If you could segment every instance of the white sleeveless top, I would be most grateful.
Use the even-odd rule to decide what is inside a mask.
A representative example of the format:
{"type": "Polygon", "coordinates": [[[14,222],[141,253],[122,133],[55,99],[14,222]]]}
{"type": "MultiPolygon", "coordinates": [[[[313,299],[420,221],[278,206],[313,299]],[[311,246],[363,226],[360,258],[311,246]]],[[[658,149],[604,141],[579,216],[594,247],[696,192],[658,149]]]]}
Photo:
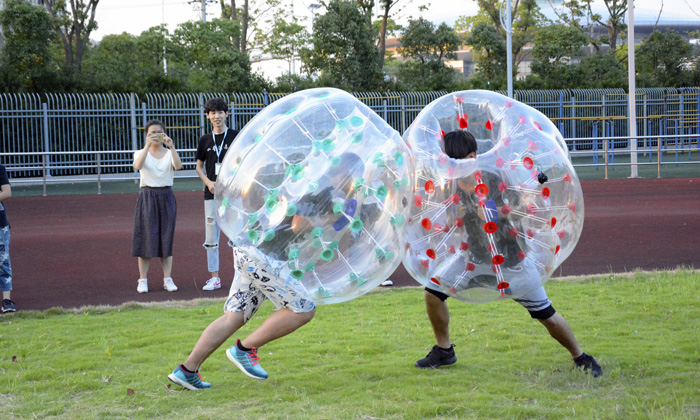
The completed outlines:
{"type": "MultiPolygon", "coordinates": [[[[172,156],[171,152],[168,150],[162,158],[158,159],[153,156],[149,151],[146,151],[147,155],[146,159],[142,168],[139,172],[140,174],[140,187],[164,187],[173,185],[174,171],[172,156]]],[[[134,153],[134,159],[135,161],[138,155],[144,151],[140,150],[134,153]]]]}

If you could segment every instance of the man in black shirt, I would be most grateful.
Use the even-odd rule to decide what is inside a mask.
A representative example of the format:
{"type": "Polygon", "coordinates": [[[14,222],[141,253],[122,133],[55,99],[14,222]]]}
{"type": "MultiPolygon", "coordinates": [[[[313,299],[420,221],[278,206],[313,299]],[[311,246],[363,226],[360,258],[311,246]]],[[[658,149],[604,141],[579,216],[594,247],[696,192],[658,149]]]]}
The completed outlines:
{"type": "Polygon", "coordinates": [[[202,290],[213,290],[221,288],[221,282],[219,276],[219,243],[220,231],[215,218],[215,206],[214,202],[215,182],[225,155],[239,131],[228,128],[226,124],[228,116],[228,104],[221,98],[212,98],[204,104],[206,117],[212,125],[213,133],[202,136],[199,142],[196,154],[196,172],[204,183],[204,193],[205,227],[206,237],[203,245],[207,252],[208,271],[212,274],[210,278],[202,290]]]}

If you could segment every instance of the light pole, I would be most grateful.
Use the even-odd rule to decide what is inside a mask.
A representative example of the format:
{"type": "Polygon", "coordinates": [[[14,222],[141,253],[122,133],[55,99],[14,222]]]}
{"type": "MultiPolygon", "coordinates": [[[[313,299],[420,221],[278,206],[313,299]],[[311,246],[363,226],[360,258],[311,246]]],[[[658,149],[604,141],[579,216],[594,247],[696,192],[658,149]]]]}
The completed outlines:
{"type": "Polygon", "coordinates": [[[634,0],[629,0],[628,5],[628,73],[629,95],[628,94],[629,121],[630,151],[631,157],[631,173],[630,178],[638,178],[637,153],[637,143],[636,98],[636,82],[635,77],[636,73],[635,64],[634,25],[634,0]]]}

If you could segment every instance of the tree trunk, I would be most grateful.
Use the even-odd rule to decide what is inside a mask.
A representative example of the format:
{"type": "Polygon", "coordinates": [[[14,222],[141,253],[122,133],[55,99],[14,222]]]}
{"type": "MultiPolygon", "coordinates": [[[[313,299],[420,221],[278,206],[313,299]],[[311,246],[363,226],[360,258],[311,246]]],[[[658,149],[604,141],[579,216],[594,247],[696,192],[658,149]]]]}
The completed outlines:
{"type": "Polygon", "coordinates": [[[391,2],[387,1],[385,5],[384,13],[382,23],[380,34],[379,47],[379,65],[380,69],[383,69],[384,62],[385,58],[386,48],[386,34],[387,26],[389,11],[391,7],[391,2]]]}
{"type": "Polygon", "coordinates": [[[249,17],[249,0],[244,0],[243,13],[241,17],[241,27],[240,50],[242,52],[246,52],[247,42],[248,21],[249,17]]]}

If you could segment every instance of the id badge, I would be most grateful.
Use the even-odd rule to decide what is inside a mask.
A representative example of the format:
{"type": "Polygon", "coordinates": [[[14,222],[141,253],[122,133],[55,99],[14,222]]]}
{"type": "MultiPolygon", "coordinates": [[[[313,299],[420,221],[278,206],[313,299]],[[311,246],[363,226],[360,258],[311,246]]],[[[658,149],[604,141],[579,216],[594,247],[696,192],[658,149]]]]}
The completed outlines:
{"type": "Polygon", "coordinates": [[[222,165],[221,163],[216,163],[215,166],[215,174],[218,176],[220,172],[222,165]]]}

